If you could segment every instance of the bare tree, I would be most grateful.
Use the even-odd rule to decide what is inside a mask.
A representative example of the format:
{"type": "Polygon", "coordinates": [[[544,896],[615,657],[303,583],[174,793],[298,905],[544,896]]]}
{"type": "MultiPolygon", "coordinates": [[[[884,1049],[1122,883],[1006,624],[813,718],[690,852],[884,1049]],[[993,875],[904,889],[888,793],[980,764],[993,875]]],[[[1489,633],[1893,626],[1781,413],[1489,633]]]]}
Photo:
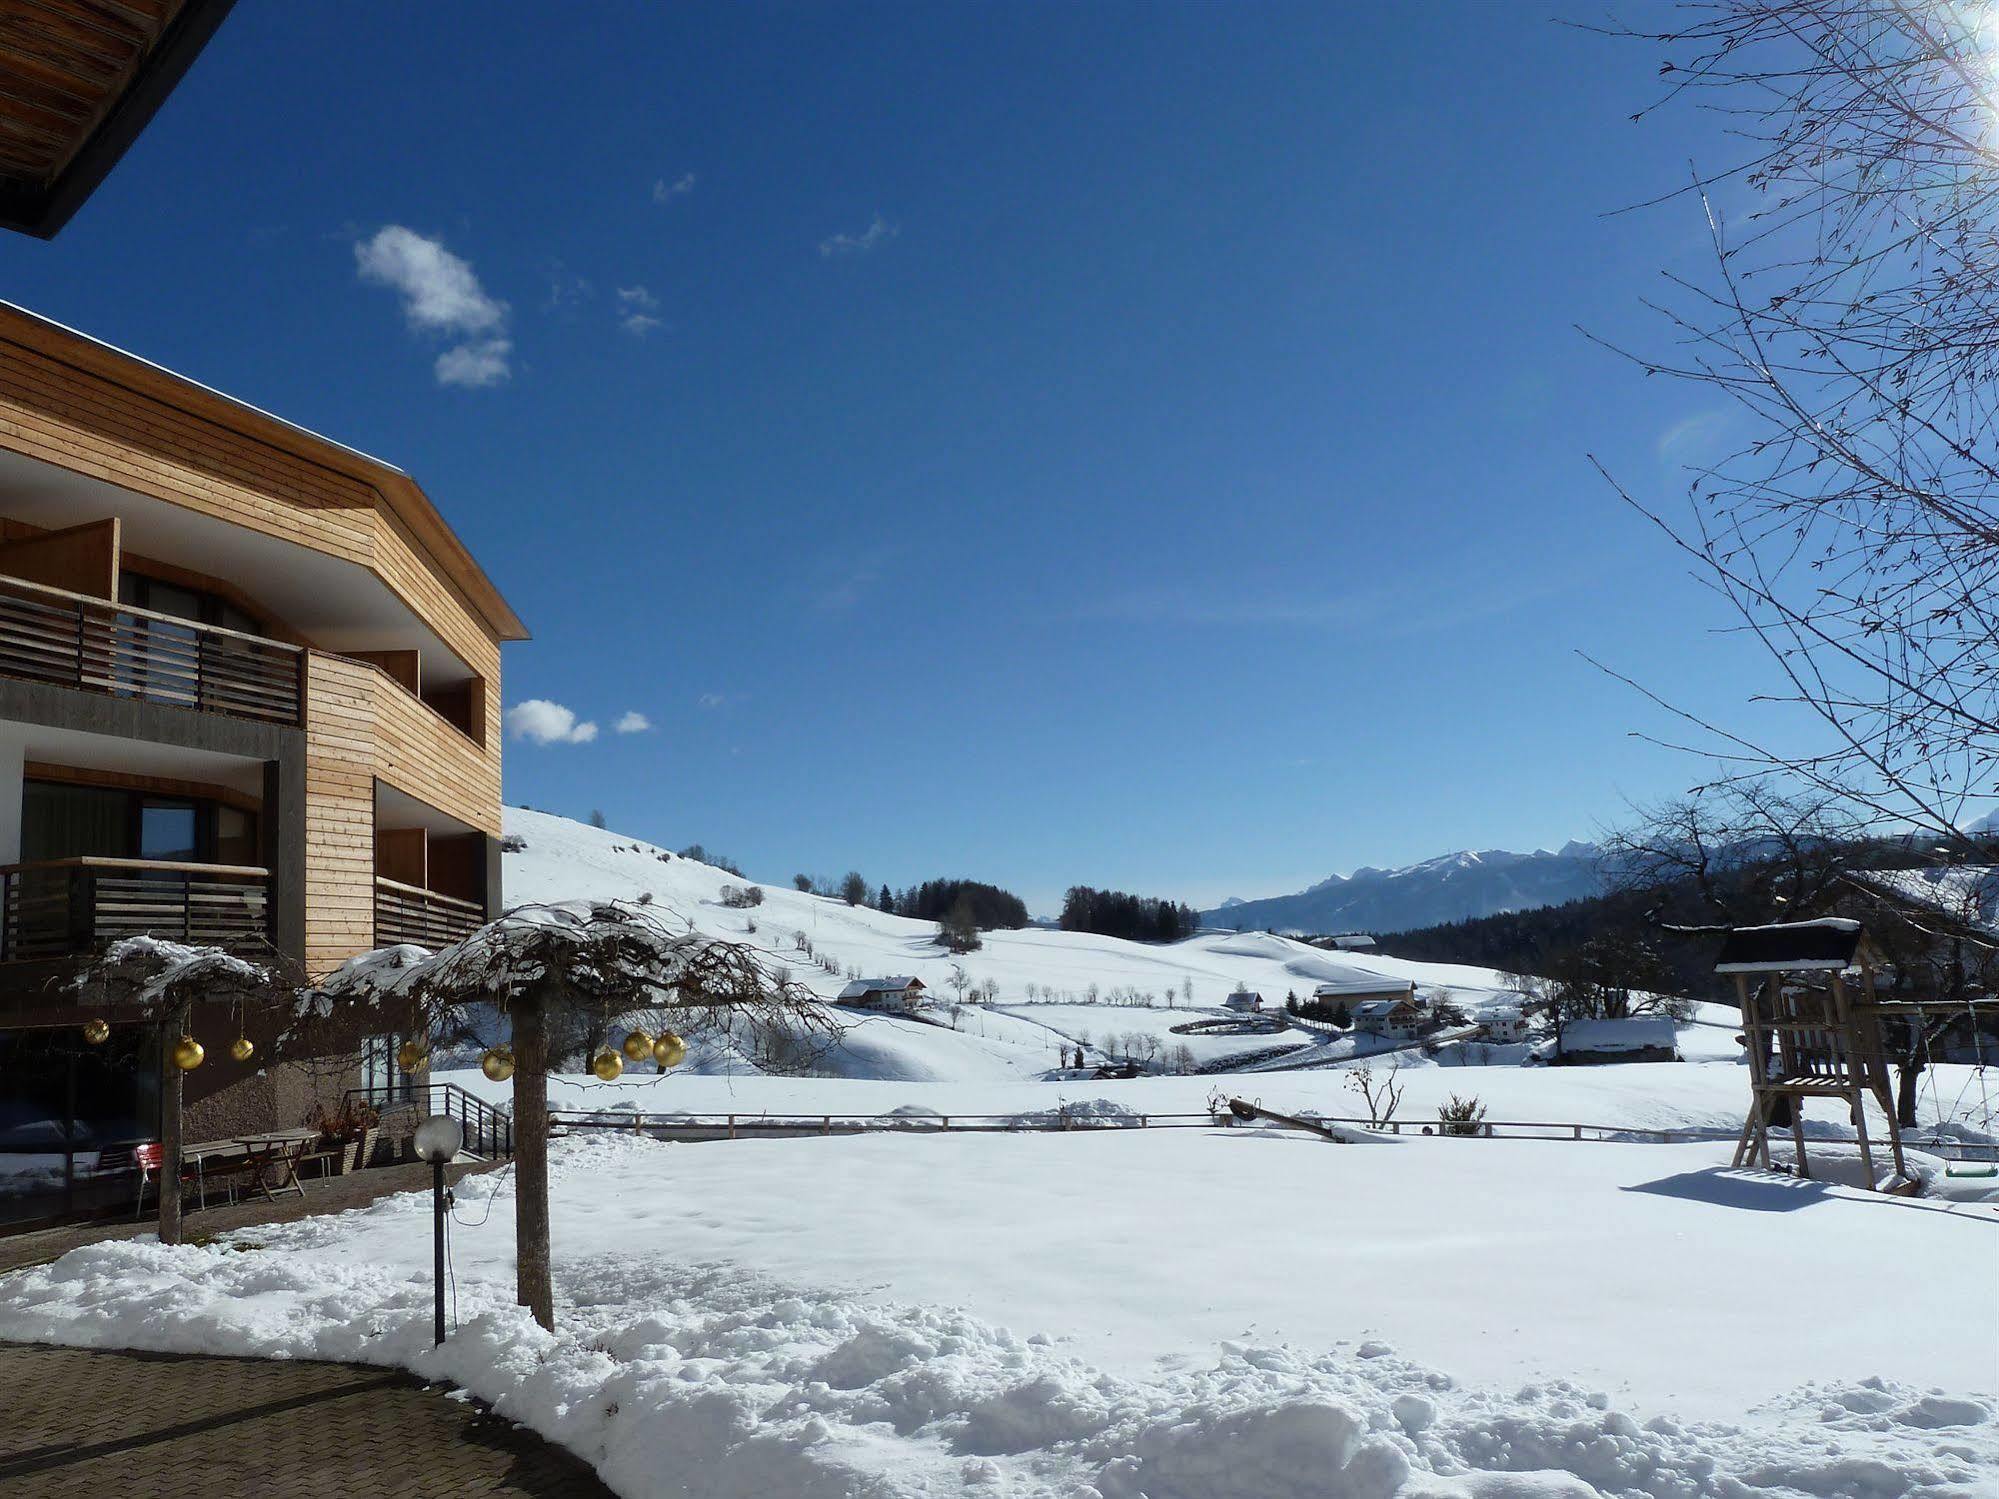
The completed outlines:
{"type": "Polygon", "coordinates": [[[1999,170],[1992,125],[1999,98],[1979,9],[1942,0],[1702,0],[1668,33],[1617,32],[1663,50],[1663,97],[1652,110],[1690,103],[1713,112],[1740,154],[1708,165],[1678,202],[1704,210],[1714,250],[1711,275],[1676,279],[1660,302],[1676,347],[1668,354],[1634,354],[1647,371],[1692,383],[1733,411],[1734,449],[1691,470],[1685,511],[1672,517],[1641,504],[1769,657],[1775,720],[1721,724],[1661,702],[1696,730],[1695,747],[1721,755],[1730,773],[1756,778],[1773,769],[1861,808],[1877,824],[1914,824],[1947,841],[1994,796],[1999,753],[1999,607],[1999,379],[1999,254],[1994,253],[1999,170]]]}
{"type": "Polygon", "coordinates": [[[1367,1065],[1351,1069],[1346,1074],[1346,1086],[1360,1095],[1367,1106],[1370,1127],[1379,1129],[1392,1121],[1401,1100],[1403,1088],[1399,1083],[1400,1056],[1393,1056],[1388,1073],[1377,1081],[1372,1068],[1367,1065]]]}
{"type": "Polygon", "coordinates": [[[1601,837],[1602,862],[1610,886],[1664,899],[1683,890],[1690,892],[1709,923],[1727,926],[1823,914],[1843,891],[1842,876],[1862,850],[1867,834],[1865,817],[1845,798],[1814,786],[1789,784],[1776,777],[1728,778],[1682,796],[1638,806],[1633,821],[1601,837]]]}

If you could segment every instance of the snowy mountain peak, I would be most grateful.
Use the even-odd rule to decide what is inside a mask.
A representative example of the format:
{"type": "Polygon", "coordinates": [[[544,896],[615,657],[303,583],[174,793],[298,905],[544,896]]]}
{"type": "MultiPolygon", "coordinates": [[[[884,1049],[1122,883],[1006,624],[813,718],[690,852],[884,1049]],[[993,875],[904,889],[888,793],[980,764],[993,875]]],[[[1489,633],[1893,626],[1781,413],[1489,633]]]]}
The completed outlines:
{"type": "Polygon", "coordinates": [[[1333,875],[1295,895],[1232,902],[1202,914],[1216,925],[1239,928],[1333,932],[1353,930],[1387,932],[1562,902],[1598,892],[1597,848],[1592,844],[1571,839],[1556,851],[1460,850],[1396,868],[1361,867],[1348,876],[1333,875]]]}

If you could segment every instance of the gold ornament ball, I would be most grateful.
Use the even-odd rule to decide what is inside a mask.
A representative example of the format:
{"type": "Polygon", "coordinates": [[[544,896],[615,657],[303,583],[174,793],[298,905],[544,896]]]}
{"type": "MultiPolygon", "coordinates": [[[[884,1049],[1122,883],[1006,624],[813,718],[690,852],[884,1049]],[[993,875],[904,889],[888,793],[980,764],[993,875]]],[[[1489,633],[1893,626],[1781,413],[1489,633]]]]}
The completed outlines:
{"type": "Polygon", "coordinates": [[[510,1048],[498,1047],[486,1051],[482,1056],[480,1066],[484,1077],[495,1082],[504,1082],[514,1074],[515,1066],[510,1048]]]}
{"type": "Polygon", "coordinates": [[[100,1017],[93,1017],[85,1023],[82,1029],[83,1038],[90,1044],[97,1045],[104,1043],[109,1038],[110,1030],[108,1022],[100,1017]]]}
{"type": "Polygon", "coordinates": [[[399,1048],[397,1058],[400,1068],[406,1072],[415,1072],[422,1069],[427,1061],[427,1048],[425,1044],[416,1040],[404,1041],[399,1048]]]}
{"type": "Polygon", "coordinates": [[[620,1049],[625,1060],[635,1063],[642,1061],[650,1054],[653,1044],[652,1038],[642,1029],[630,1031],[625,1038],[620,1049]]]}
{"type": "Polygon", "coordinates": [[[183,1035],[173,1046],[170,1056],[174,1066],[183,1071],[191,1071],[200,1066],[205,1058],[205,1050],[193,1036],[183,1035]]]}
{"type": "Polygon", "coordinates": [[[247,1036],[240,1036],[230,1044],[230,1054],[237,1062],[245,1062],[251,1059],[255,1052],[255,1046],[247,1036]]]}
{"type": "Polygon", "coordinates": [[[591,1064],[591,1071],[600,1081],[609,1082],[617,1079],[623,1071],[623,1060],[616,1052],[606,1049],[595,1056],[591,1064]]]}
{"type": "Polygon", "coordinates": [[[686,1042],[676,1033],[668,1031],[661,1034],[653,1044],[652,1055],[661,1068],[670,1068],[679,1064],[687,1054],[686,1042]]]}

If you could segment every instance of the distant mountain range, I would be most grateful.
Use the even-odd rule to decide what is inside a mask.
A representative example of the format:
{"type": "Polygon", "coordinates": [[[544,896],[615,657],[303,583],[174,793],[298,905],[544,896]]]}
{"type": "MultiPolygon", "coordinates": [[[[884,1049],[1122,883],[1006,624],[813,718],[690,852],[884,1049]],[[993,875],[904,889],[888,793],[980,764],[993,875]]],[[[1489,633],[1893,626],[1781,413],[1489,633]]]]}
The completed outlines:
{"type": "Polygon", "coordinates": [[[1557,904],[1602,892],[1596,844],[1572,841],[1556,851],[1539,850],[1524,854],[1501,850],[1461,851],[1397,869],[1361,868],[1349,877],[1335,875],[1296,894],[1253,900],[1231,900],[1201,915],[1209,925],[1246,930],[1300,931],[1309,934],[1398,931],[1503,912],[1557,904]]]}

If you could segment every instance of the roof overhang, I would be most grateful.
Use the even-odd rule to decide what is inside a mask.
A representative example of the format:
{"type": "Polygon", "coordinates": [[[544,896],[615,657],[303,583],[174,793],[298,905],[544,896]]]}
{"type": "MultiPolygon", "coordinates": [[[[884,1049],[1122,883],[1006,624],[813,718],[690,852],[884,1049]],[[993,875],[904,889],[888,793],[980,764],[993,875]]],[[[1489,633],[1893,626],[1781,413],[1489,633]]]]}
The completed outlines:
{"type": "Polygon", "coordinates": [[[10,302],[0,301],[0,337],[38,350],[92,376],[133,391],[366,485],[378,496],[382,510],[401,526],[418,551],[427,556],[499,642],[528,640],[528,630],[413,478],[402,469],[10,302]]]}
{"type": "Polygon", "coordinates": [[[167,98],[233,7],[234,0],[30,0],[0,8],[0,225],[44,239],[53,237],[97,188],[167,98]]]}

